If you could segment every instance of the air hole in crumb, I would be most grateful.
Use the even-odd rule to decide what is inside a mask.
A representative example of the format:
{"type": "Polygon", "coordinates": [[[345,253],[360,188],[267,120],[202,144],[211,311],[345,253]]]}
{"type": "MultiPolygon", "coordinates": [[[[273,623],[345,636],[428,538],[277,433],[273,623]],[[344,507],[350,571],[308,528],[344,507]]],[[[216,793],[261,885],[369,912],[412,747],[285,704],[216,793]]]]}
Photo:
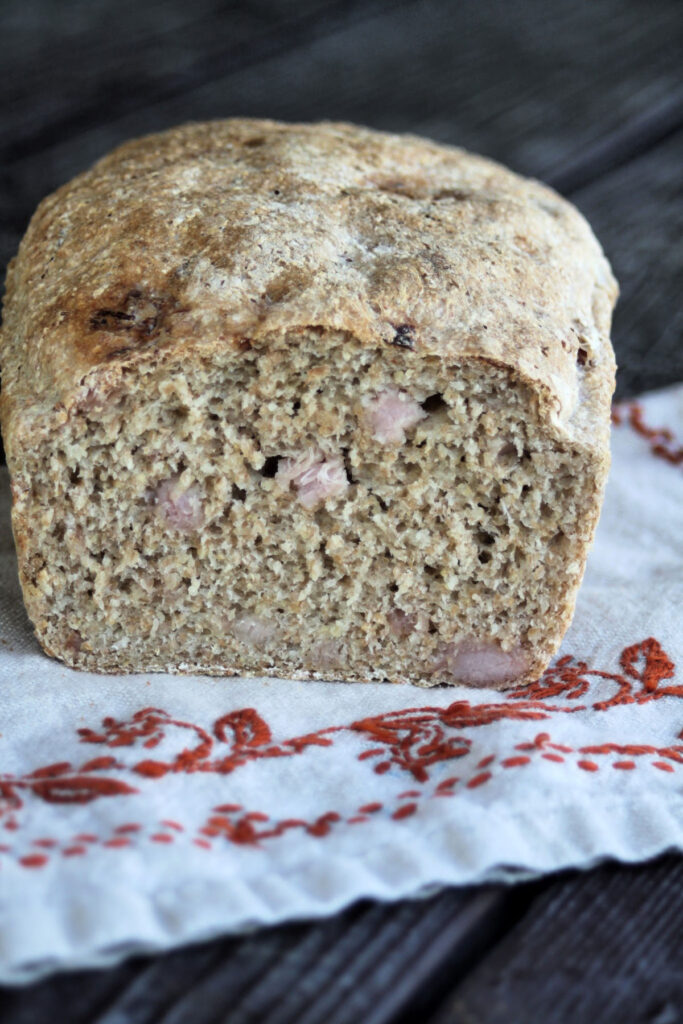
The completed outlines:
{"type": "Polygon", "coordinates": [[[440,393],[436,393],[426,398],[424,402],[421,403],[425,412],[429,413],[433,413],[441,409],[448,407],[447,404],[440,393]]]}
{"type": "Polygon", "coordinates": [[[53,532],[53,537],[59,542],[63,541],[66,532],[66,528],[64,523],[59,523],[55,528],[53,532]]]}
{"type": "Polygon", "coordinates": [[[483,545],[490,546],[494,544],[496,539],[494,535],[488,532],[483,530],[478,530],[476,538],[478,543],[483,545]]]}
{"type": "Polygon", "coordinates": [[[588,355],[586,349],[579,347],[577,354],[577,364],[580,366],[584,366],[586,363],[588,355]]]}
{"type": "Polygon", "coordinates": [[[435,578],[440,576],[440,569],[426,564],[424,567],[425,574],[431,577],[435,578]]]}
{"type": "Polygon", "coordinates": [[[499,450],[497,456],[497,460],[502,460],[512,456],[516,455],[516,449],[515,445],[511,442],[506,442],[499,450]]]}
{"type": "Polygon", "coordinates": [[[121,581],[118,588],[120,592],[125,593],[129,593],[131,589],[132,585],[132,579],[126,579],[121,581]]]}
{"type": "Polygon", "coordinates": [[[271,456],[266,458],[260,472],[263,477],[270,478],[275,477],[278,468],[279,458],[276,456],[271,456]]]}
{"type": "Polygon", "coordinates": [[[292,409],[292,415],[295,416],[297,415],[301,407],[301,401],[297,400],[293,402],[292,409]]]}
{"type": "Polygon", "coordinates": [[[376,494],[374,496],[382,511],[386,512],[389,507],[387,502],[383,498],[376,494]]]}
{"type": "Polygon", "coordinates": [[[483,551],[478,554],[478,559],[481,564],[488,564],[491,560],[491,553],[487,551],[483,551]]]}
{"type": "Polygon", "coordinates": [[[393,593],[394,593],[398,592],[399,588],[398,584],[396,582],[392,582],[389,586],[389,591],[393,593]]]}
{"type": "Polygon", "coordinates": [[[428,628],[428,633],[431,635],[438,633],[438,629],[436,625],[430,620],[428,628]]]}
{"type": "Polygon", "coordinates": [[[80,475],[80,468],[76,467],[75,469],[69,470],[69,477],[70,483],[75,484],[79,483],[81,478],[80,475]]]}
{"type": "Polygon", "coordinates": [[[528,484],[524,484],[521,489],[521,497],[525,497],[531,490],[531,486],[528,484]]]}
{"type": "Polygon", "coordinates": [[[231,492],[233,501],[245,502],[246,498],[246,490],[240,487],[233,483],[232,485],[231,492]]]}
{"type": "Polygon", "coordinates": [[[553,513],[551,506],[547,503],[543,501],[540,506],[540,513],[543,518],[550,518],[553,513]]]}

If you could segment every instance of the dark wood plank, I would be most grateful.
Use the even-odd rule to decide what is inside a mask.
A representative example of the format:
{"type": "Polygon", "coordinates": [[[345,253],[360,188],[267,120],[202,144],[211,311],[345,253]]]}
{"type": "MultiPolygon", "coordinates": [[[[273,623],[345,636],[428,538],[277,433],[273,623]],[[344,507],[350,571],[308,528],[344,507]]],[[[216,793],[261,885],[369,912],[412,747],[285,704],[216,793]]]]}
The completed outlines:
{"type": "Polygon", "coordinates": [[[621,296],[615,313],[613,340],[619,366],[617,396],[621,398],[683,380],[683,182],[680,174],[683,163],[683,133],[683,129],[660,145],[571,196],[592,224],[612,263],[621,288],[621,296]]]}
{"type": "Polygon", "coordinates": [[[518,1021],[530,1024],[574,1024],[593,1021],[602,1024],[679,1024],[683,1017],[683,958],[681,954],[681,923],[683,919],[683,859],[668,857],[651,866],[634,868],[610,866],[549,884],[528,913],[483,960],[428,1024],[507,1024],[518,1021]]]}
{"type": "Polygon", "coordinates": [[[195,6],[173,1],[138,4],[131,0],[116,5],[98,0],[91,17],[73,26],[69,19],[48,18],[40,33],[33,32],[30,55],[24,55],[14,41],[11,28],[1,33],[0,52],[6,66],[3,89],[5,106],[0,124],[0,159],[5,165],[85,133],[88,129],[159,103],[190,95],[198,86],[313,41],[320,32],[326,34],[391,4],[391,0],[301,0],[294,4],[256,2],[219,4],[214,0],[200,0],[195,6]]]}
{"type": "Polygon", "coordinates": [[[69,1024],[208,1024],[224,1019],[234,1024],[358,1024],[388,1024],[408,1006],[420,1015],[429,1011],[491,943],[511,928],[532,899],[529,886],[513,890],[490,887],[478,890],[449,890],[429,899],[389,905],[361,903],[326,921],[269,928],[250,936],[217,941],[153,958],[138,959],[113,970],[80,972],[60,976],[21,990],[5,989],[0,1000],[0,1024],[52,1024],[56,1004],[68,1008],[68,1015],[59,1020],[69,1024]]]}
{"type": "MultiPolygon", "coordinates": [[[[310,0],[292,5],[253,3],[218,5],[202,0],[190,8],[179,2],[109,5],[97,0],[92,19],[73,27],[69,19],[47,18],[42,46],[25,61],[14,41],[11,21],[2,34],[6,69],[1,137],[6,159],[63,140],[86,111],[81,128],[115,121],[131,110],[155,106],[154,123],[169,124],[173,118],[219,116],[238,99],[241,108],[286,117],[336,116],[369,121],[400,130],[416,129],[484,150],[529,172],[551,177],[573,156],[676,94],[680,119],[682,81],[679,56],[683,27],[677,0],[648,5],[641,0],[595,0],[590,4],[548,6],[543,0],[527,0],[504,18],[498,0],[480,0],[475,4],[454,4],[447,0],[393,3],[310,0]],[[276,47],[257,45],[263,36],[278,39],[276,47]],[[246,65],[262,64],[257,74],[242,73],[246,65]]],[[[29,7],[55,9],[34,1],[29,7]]]]}
{"type": "Polygon", "coordinates": [[[678,132],[683,124],[683,88],[666,95],[623,124],[607,131],[596,141],[565,159],[560,167],[546,175],[546,182],[565,195],[573,194],[666,141],[678,132]]]}

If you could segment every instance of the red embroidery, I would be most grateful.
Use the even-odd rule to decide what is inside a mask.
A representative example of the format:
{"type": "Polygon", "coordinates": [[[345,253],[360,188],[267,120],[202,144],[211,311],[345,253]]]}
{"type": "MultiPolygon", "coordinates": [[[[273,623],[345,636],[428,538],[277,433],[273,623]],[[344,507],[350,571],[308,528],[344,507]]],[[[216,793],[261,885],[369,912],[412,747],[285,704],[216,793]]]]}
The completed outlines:
{"type": "Polygon", "coordinates": [[[392,815],[393,820],[399,820],[411,816],[417,811],[418,807],[417,803],[409,803],[399,807],[392,815]]]}
{"type": "MultiPolygon", "coordinates": [[[[143,758],[128,765],[113,756],[90,758],[77,768],[67,761],[48,764],[20,777],[0,775],[0,818],[9,832],[19,829],[17,815],[27,797],[57,804],[83,804],[101,798],[134,794],[139,789],[107,773],[126,772],[149,784],[172,773],[206,772],[226,775],[255,760],[297,756],[311,746],[330,747],[341,732],[359,736],[373,745],[356,755],[361,762],[371,757],[373,773],[381,775],[391,770],[408,773],[423,788],[403,790],[395,800],[404,801],[392,809],[375,800],[353,809],[347,818],[330,810],[309,821],[293,817],[274,822],[264,812],[245,810],[239,803],[218,804],[190,840],[201,849],[213,849],[210,840],[218,839],[241,845],[256,845],[297,829],[321,839],[339,824],[362,824],[384,810],[396,822],[416,814],[421,799],[455,797],[462,779],[452,776],[429,788],[430,770],[437,763],[463,759],[472,752],[472,739],[462,732],[503,720],[542,721],[557,713],[572,713],[590,706],[598,713],[619,705],[683,696],[683,685],[661,685],[674,677],[675,665],[653,637],[624,649],[620,657],[620,674],[593,669],[569,656],[562,658],[534,685],[508,693],[500,703],[473,704],[461,699],[444,708],[429,706],[390,712],[281,741],[274,740],[270,727],[253,707],[232,712],[218,719],[211,730],[174,718],[161,708],[144,708],[125,721],[105,717],[100,730],[78,729],[81,742],[114,748],[140,748],[146,752],[159,746],[173,728],[185,736],[185,745],[169,760],[143,758]],[[614,682],[615,690],[611,697],[587,705],[576,701],[588,695],[592,678],[614,682]],[[559,697],[564,703],[547,703],[559,697]]],[[[644,744],[606,744],[576,748],[554,742],[545,730],[514,748],[521,753],[499,759],[493,754],[480,758],[461,782],[466,789],[475,790],[495,777],[497,768],[512,770],[526,767],[539,757],[549,762],[566,764],[568,755],[576,755],[575,767],[592,774],[601,769],[596,757],[611,757],[610,766],[621,771],[635,770],[638,758],[648,758],[651,766],[670,774],[683,760],[683,744],[659,748],[644,744]]],[[[151,826],[150,835],[140,822],[119,824],[108,837],[80,832],[57,850],[57,842],[49,837],[33,840],[33,846],[68,857],[83,855],[97,843],[109,849],[125,849],[141,839],[169,846],[186,831],[181,823],[166,818],[151,826]]],[[[49,863],[48,851],[19,856],[17,862],[32,869],[49,863]]],[[[0,853],[12,854],[12,847],[5,843],[0,853]]]]}
{"type": "Polygon", "coordinates": [[[626,703],[642,703],[668,696],[683,697],[683,685],[659,686],[663,681],[674,677],[675,665],[653,637],[639,643],[625,648],[620,655],[620,664],[623,674],[606,672],[588,668],[586,662],[576,661],[570,656],[563,657],[553,666],[549,667],[539,681],[518,691],[511,691],[508,695],[511,699],[526,700],[530,697],[549,698],[564,695],[567,700],[573,700],[586,694],[590,685],[590,676],[614,681],[617,689],[610,699],[592,704],[594,708],[601,711],[613,706],[626,703]],[[639,683],[641,688],[635,689],[639,683]]]}
{"type": "Polygon", "coordinates": [[[33,854],[31,855],[24,856],[19,859],[19,863],[26,868],[36,868],[44,866],[48,862],[48,858],[44,855],[40,854],[33,854]]]}
{"type": "Polygon", "coordinates": [[[484,772],[477,775],[471,779],[466,784],[468,788],[475,788],[483,784],[489,780],[492,776],[490,772],[484,772]]]}
{"type": "Polygon", "coordinates": [[[612,409],[612,422],[618,427],[626,421],[633,430],[649,442],[652,453],[673,465],[683,464],[683,446],[678,444],[672,431],[667,428],[651,428],[645,423],[642,406],[637,402],[615,404],[612,409]]]}

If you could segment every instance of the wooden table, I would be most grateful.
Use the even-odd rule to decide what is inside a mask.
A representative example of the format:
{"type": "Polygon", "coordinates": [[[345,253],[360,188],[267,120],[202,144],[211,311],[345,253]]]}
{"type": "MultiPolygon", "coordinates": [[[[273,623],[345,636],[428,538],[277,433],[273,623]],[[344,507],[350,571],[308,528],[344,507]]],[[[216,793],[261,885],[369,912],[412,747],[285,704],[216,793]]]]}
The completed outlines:
{"type": "MultiPolygon", "coordinates": [[[[340,118],[393,130],[410,130],[483,152],[554,185],[587,214],[613,263],[623,291],[614,326],[621,397],[683,379],[683,174],[683,5],[680,0],[600,0],[550,3],[546,0],[310,0],[219,3],[215,0],[3,0],[0,10],[0,264],[4,269],[39,199],[121,140],[187,120],[239,114],[294,119],[340,118]]],[[[293,924],[127,963],[113,970],[64,974],[28,989],[0,991],[0,1024],[218,1024],[343,1024],[517,1024],[606,1024],[676,1024],[683,1019],[681,956],[683,863],[672,856],[639,868],[610,865],[518,886],[452,889],[425,901],[385,906],[363,902],[324,922],[293,924]]]]}

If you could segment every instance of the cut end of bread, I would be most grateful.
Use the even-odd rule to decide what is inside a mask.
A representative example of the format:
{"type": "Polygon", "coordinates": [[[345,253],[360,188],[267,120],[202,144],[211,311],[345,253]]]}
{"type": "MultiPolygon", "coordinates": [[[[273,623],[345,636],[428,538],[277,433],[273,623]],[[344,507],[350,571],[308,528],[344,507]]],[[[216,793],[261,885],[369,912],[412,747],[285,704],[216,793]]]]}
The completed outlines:
{"type": "Polygon", "coordinates": [[[282,332],[259,342],[152,356],[123,368],[118,387],[97,374],[84,384],[65,424],[32,451],[15,477],[15,523],[24,593],[43,647],[74,667],[103,672],[176,671],[331,679],[504,687],[530,682],[543,670],[567,627],[598,513],[606,460],[564,439],[539,411],[538,395],[512,369],[471,358],[454,365],[431,355],[418,358],[407,346],[368,347],[346,332],[309,328],[282,332]]]}

